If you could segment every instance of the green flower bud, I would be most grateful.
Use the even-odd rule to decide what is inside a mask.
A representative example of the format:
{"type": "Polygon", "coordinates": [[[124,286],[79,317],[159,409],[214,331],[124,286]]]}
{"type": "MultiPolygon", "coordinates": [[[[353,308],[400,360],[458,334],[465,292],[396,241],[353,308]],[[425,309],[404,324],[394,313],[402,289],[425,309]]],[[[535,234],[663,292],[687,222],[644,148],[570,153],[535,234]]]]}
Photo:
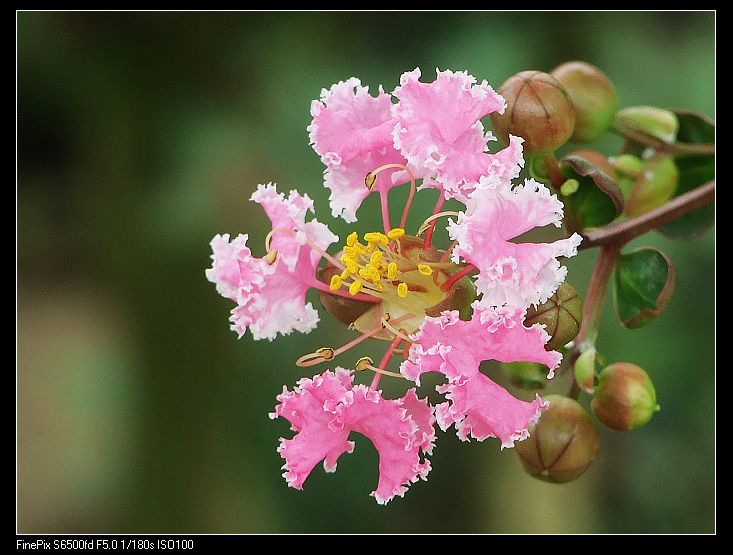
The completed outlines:
{"type": "Polygon", "coordinates": [[[575,109],[575,128],[571,138],[572,142],[591,142],[612,126],[618,105],[618,99],[614,86],[603,72],[595,66],[581,61],[571,61],[563,64],[555,68],[551,73],[564,87],[575,109]]]}
{"type": "Polygon", "coordinates": [[[593,393],[595,382],[595,364],[597,353],[595,347],[590,347],[581,353],[576,360],[574,367],[574,377],[576,382],[580,388],[587,393],[593,393]]]}
{"type": "Polygon", "coordinates": [[[615,120],[615,126],[621,133],[632,138],[639,134],[654,138],[665,143],[671,143],[675,141],[679,125],[677,116],[671,111],[649,106],[638,106],[623,109],[617,112],[615,120]]]}
{"type": "Polygon", "coordinates": [[[524,324],[528,327],[536,323],[544,324],[546,330],[551,337],[545,348],[549,350],[557,350],[576,337],[579,331],[582,318],[582,302],[576,290],[566,282],[563,282],[552,296],[544,303],[535,308],[528,309],[524,324]]]}
{"type": "Polygon", "coordinates": [[[599,375],[599,379],[591,405],[593,412],[600,421],[610,428],[620,431],[629,431],[644,425],[660,408],[657,402],[654,386],[647,373],[637,365],[629,363],[615,363],[606,367],[599,375]]]}
{"type": "Polygon", "coordinates": [[[645,161],[643,172],[638,176],[629,193],[623,212],[628,216],[635,216],[643,214],[666,203],[675,193],[679,180],[679,172],[672,156],[659,154],[645,161]]]}
{"type": "Polygon", "coordinates": [[[641,174],[643,170],[643,162],[639,157],[632,154],[624,154],[608,158],[608,161],[613,168],[620,174],[635,178],[641,174]]]}
{"type": "Polygon", "coordinates": [[[530,389],[534,390],[544,388],[547,382],[548,367],[539,363],[527,362],[514,362],[510,363],[501,363],[501,367],[504,372],[509,378],[511,383],[523,389],[530,389]]]}
{"type": "Polygon", "coordinates": [[[549,408],[543,412],[538,422],[529,428],[530,437],[515,444],[515,451],[525,471],[532,476],[546,482],[563,483],[576,479],[588,469],[600,449],[600,437],[589,415],[576,400],[557,395],[549,395],[542,398],[550,403],[549,408]]]}
{"type": "Polygon", "coordinates": [[[516,74],[508,79],[498,91],[507,100],[507,107],[503,115],[494,112],[491,116],[494,128],[498,136],[506,141],[509,134],[524,138],[524,150],[526,154],[538,154],[552,152],[567,142],[573,132],[575,124],[575,113],[571,102],[562,85],[551,75],[537,71],[525,71],[516,74]]]}

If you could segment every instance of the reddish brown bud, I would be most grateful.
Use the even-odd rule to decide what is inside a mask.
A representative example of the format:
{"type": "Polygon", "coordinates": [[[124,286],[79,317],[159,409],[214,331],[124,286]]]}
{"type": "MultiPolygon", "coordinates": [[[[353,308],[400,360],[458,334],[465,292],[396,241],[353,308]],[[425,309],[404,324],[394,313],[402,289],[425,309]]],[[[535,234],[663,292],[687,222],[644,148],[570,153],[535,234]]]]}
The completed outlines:
{"type": "Polygon", "coordinates": [[[656,394],[654,386],[647,373],[641,368],[635,364],[619,362],[609,365],[599,375],[599,379],[591,405],[594,414],[607,426],[618,431],[629,431],[644,425],[660,408],[656,400],[656,394]]]}
{"type": "Polygon", "coordinates": [[[499,137],[507,141],[510,134],[524,138],[524,151],[528,154],[536,154],[552,152],[567,142],[573,132],[575,124],[575,113],[571,102],[563,86],[551,75],[537,71],[525,71],[516,74],[508,79],[498,91],[507,100],[507,107],[503,115],[496,113],[491,115],[494,129],[499,137]]]}
{"type": "Polygon", "coordinates": [[[528,309],[524,324],[528,327],[536,323],[544,324],[546,330],[551,337],[546,346],[546,350],[557,350],[576,337],[579,331],[582,318],[582,302],[576,290],[566,282],[563,282],[552,296],[544,303],[535,308],[528,309]]]}
{"type": "Polygon", "coordinates": [[[529,428],[530,437],[515,445],[515,450],[525,471],[532,476],[547,482],[562,483],[576,479],[588,469],[600,449],[600,437],[589,415],[577,401],[557,395],[549,395],[542,398],[550,403],[550,407],[543,412],[538,422],[529,428]]]}
{"type": "Polygon", "coordinates": [[[571,140],[575,142],[591,142],[612,126],[618,105],[618,98],[614,87],[606,75],[597,67],[581,61],[571,61],[563,64],[554,69],[551,74],[563,85],[575,108],[575,127],[571,140]]]}

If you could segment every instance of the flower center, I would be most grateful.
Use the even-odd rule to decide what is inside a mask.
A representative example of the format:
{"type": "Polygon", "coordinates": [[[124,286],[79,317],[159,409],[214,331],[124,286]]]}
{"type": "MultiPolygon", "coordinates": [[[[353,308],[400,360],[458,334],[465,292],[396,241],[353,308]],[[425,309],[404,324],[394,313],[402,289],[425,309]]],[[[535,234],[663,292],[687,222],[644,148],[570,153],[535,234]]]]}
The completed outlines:
{"type": "Polygon", "coordinates": [[[406,234],[402,228],[394,228],[387,233],[373,232],[364,234],[361,240],[355,231],[349,235],[338,259],[345,268],[339,273],[334,266],[321,273],[321,279],[328,282],[331,290],[347,289],[350,295],[365,294],[378,298],[381,302],[374,304],[334,297],[330,303],[326,301],[327,294],[322,295],[325,308],[340,320],[351,325],[363,334],[382,323],[385,329],[373,337],[389,340],[412,333],[418,329],[427,315],[437,315],[440,311],[448,309],[467,309],[474,297],[473,285],[469,280],[460,280],[445,291],[442,286],[462,268],[450,261],[446,253],[431,246],[425,248],[423,240],[406,234]],[[399,321],[393,328],[389,321],[399,321]]]}

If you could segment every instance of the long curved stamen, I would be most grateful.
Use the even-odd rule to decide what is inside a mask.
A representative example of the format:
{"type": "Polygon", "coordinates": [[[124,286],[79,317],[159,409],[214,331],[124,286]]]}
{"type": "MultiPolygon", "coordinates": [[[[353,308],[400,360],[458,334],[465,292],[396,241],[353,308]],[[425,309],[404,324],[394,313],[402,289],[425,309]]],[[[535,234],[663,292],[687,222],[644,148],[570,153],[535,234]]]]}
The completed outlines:
{"type": "MultiPolygon", "coordinates": [[[[413,342],[410,338],[402,333],[389,322],[388,319],[383,316],[381,319],[382,326],[387,329],[397,337],[408,342],[413,342]]],[[[414,316],[413,314],[409,316],[414,316]]]]}
{"type": "Polygon", "coordinates": [[[322,362],[332,360],[335,356],[335,351],[329,347],[321,347],[314,352],[303,355],[297,359],[295,364],[299,367],[306,367],[313,366],[322,362]]]}
{"type": "Polygon", "coordinates": [[[446,291],[450,289],[455,283],[461,279],[477,269],[473,264],[469,264],[461,270],[455,274],[445,281],[441,287],[442,290],[446,291]]]}
{"type": "MultiPolygon", "coordinates": [[[[426,234],[423,246],[424,248],[428,248],[432,242],[432,237],[435,226],[434,223],[428,230],[427,234],[426,234]]],[[[441,193],[437,201],[432,214],[436,214],[441,211],[444,204],[445,204],[446,200],[443,194],[441,193]]]]}
{"type": "MultiPolygon", "coordinates": [[[[394,163],[390,163],[379,167],[373,171],[369,172],[365,178],[365,185],[371,192],[376,184],[376,179],[379,173],[388,169],[398,169],[406,172],[410,178],[410,191],[403,212],[400,222],[400,228],[404,228],[408,214],[416,192],[416,179],[412,171],[405,165],[394,163]]],[[[392,226],[385,226],[385,232],[392,226]]],[[[384,196],[386,199],[386,194],[384,196]]]]}
{"type": "Polygon", "coordinates": [[[422,223],[417,232],[418,237],[422,235],[426,231],[435,227],[435,220],[443,217],[454,216],[458,216],[460,212],[452,211],[445,211],[443,212],[439,212],[434,214],[429,217],[422,223]]]}
{"type": "MultiPolygon", "coordinates": [[[[275,233],[284,233],[295,237],[295,231],[287,228],[273,228],[267,235],[265,238],[265,249],[267,253],[266,258],[269,264],[273,263],[278,252],[271,250],[270,246],[272,238],[275,233]],[[275,253],[273,257],[272,253],[275,253]]],[[[342,270],[344,270],[345,266],[321,248],[311,240],[306,241],[310,248],[319,254],[324,258],[337,267],[342,270]]]]}

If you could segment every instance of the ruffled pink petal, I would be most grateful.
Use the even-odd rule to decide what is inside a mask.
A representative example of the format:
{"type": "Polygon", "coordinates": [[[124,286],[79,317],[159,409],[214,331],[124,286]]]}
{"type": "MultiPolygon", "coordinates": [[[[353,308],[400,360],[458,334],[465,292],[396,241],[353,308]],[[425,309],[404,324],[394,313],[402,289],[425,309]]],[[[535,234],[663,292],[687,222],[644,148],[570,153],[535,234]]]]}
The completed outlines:
{"type": "Polygon", "coordinates": [[[229,234],[215,236],[210,243],[213,252],[212,257],[212,267],[206,270],[205,275],[210,282],[214,283],[219,294],[236,302],[240,297],[260,289],[264,283],[264,276],[261,268],[255,260],[246,244],[249,236],[240,234],[231,243],[229,234]]]}
{"type": "Polygon", "coordinates": [[[337,160],[342,164],[346,164],[353,159],[386,146],[392,147],[391,133],[397,120],[391,113],[391,97],[380,88],[376,97],[369,95],[368,87],[362,86],[359,79],[352,77],[344,82],[340,82],[332,86],[330,90],[322,89],[320,100],[314,100],[311,105],[312,122],[308,128],[311,145],[327,165],[337,160]]]}
{"type": "Polygon", "coordinates": [[[514,441],[527,438],[527,428],[545,406],[539,399],[529,403],[515,398],[506,390],[489,379],[479,371],[479,364],[485,360],[537,362],[549,366],[548,378],[552,378],[562,358],[559,353],[543,348],[550,337],[539,323],[527,328],[523,323],[526,312],[509,307],[488,307],[476,302],[472,319],[466,322],[459,319],[458,311],[444,311],[439,317],[428,317],[413,338],[414,342],[410,349],[409,359],[402,363],[401,371],[404,376],[419,383],[419,377],[426,372],[440,372],[448,378],[448,383],[435,389],[445,394],[449,401],[436,406],[437,422],[444,430],[455,423],[460,439],[467,440],[469,435],[480,441],[488,437],[500,438],[503,447],[512,446],[514,441]]]}
{"type": "Polygon", "coordinates": [[[579,234],[551,243],[514,243],[510,240],[535,227],[550,225],[560,226],[563,213],[563,205],[545,186],[532,179],[525,180],[524,184],[512,188],[508,179],[491,176],[482,179],[468,198],[466,211],[460,214],[457,221],[450,221],[448,231],[451,238],[458,241],[452,256],[456,262],[461,258],[475,265],[481,271],[475,282],[486,303],[496,305],[507,303],[518,306],[541,303],[547,300],[565,278],[567,271],[556,258],[574,256],[581,241],[579,234]]]}
{"type": "Polygon", "coordinates": [[[313,201],[307,196],[292,190],[287,198],[278,192],[274,183],[260,186],[251,198],[261,205],[272,222],[273,233],[269,248],[278,252],[273,264],[268,264],[263,258],[254,258],[246,244],[247,236],[241,235],[229,242],[229,235],[217,236],[212,240],[213,259],[212,268],[206,271],[207,278],[215,283],[219,292],[237,303],[230,316],[231,328],[241,338],[249,328],[254,339],[273,339],[279,334],[285,335],[295,331],[309,333],[319,322],[318,313],[306,299],[306,294],[314,281],[322,250],[338,239],[325,225],[315,220],[305,221],[307,213],[313,210],[313,201]]]}
{"type": "Polygon", "coordinates": [[[540,412],[548,407],[549,403],[542,401],[538,394],[532,402],[525,402],[514,397],[505,389],[481,373],[469,378],[464,376],[437,388],[438,392],[443,393],[450,402],[442,403],[436,407],[438,423],[445,432],[451,425],[455,425],[458,437],[463,441],[469,441],[469,436],[480,441],[492,436],[501,440],[501,448],[513,447],[515,442],[528,438],[528,427],[539,418],[540,412]]]}
{"type": "Polygon", "coordinates": [[[391,109],[400,120],[393,133],[395,145],[405,157],[417,176],[424,178],[423,186],[441,189],[447,199],[455,197],[462,201],[475,186],[481,176],[493,173],[516,176],[524,163],[521,150],[522,140],[513,136],[507,148],[495,154],[488,154],[488,142],[496,137],[485,131],[479,119],[493,112],[503,113],[507,103],[484,80],[480,85],[468,72],[437,71],[437,79],[431,83],[419,82],[420,68],[402,75],[399,85],[393,93],[401,101],[391,109]]]}
{"type": "MultiPolygon", "coordinates": [[[[407,161],[393,146],[392,132],[398,120],[391,112],[391,97],[380,88],[376,98],[368,94],[368,87],[362,87],[359,79],[351,78],[322,91],[320,100],[313,101],[311,108],[312,122],[308,128],[311,144],[326,166],[324,184],[331,190],[330,201],[333,215],[351,222],[356,220],[356,211],[369,193],[364,183],[367,174],[385,164],[394,163],[405,165],[407,161]]],[[[406,174],[392,170],[379,173],[374,189],[381,192],[408,180],[406,174]]]]}
{"type": "Polygon", "coordinates": [[[523,324],[526,311],[508,307],[494,308],[475,301],[473,317],[470,321],[459,320],[458,311],[445,311],[437,317],[427,317],[420,329],[413,337],[414,342],[410,349],[409,358],[401,364],[401,372],[405,377],[418,383],[420,375],[426,372],[440,372],[450,379],[456,379],[461,376],[472,377],[479,374],[479,364],[485,360],[495,360],[503,362],[535,362],[546,365],[550,370],[547,378],[552,378],[562,358],[559,352],[544,350],[549,336],[541,324],[535,324],[528,328],[523,324]]]}
{"type": "Polygon", "coordinates": [[[413,391],[400,400],[385,400],[380,393],[362,385],[352,387],[352,373],[338,368],[335,373],[328,371],[311,379],[302,379],[293,393],[285,390],[278,397],[279,402],[270,418],[282,417],[290,421],[296,435],[291,439],[282,439],[278,451],[285,460],[283,475],[291,486],[299,489],[316,464],[322,460],[327,471],[334,471],[340,454],[353,451],[353,443],[347,440],[351,431],[361,433],[373,443],[379,455],[379,478],[377,487],[372,494],[380,504],[385,504],[396,495],[403,496],[409,483],[425,478],[430,469],[429,461],[421,461],[419,453],[428,451],[432,446],[434,416],[427,402],[418,400],[413,391]]]}
{"type": "MultiPolygon", "coordinates": [[[[394,163],[403,165],[407,162],[391,145],[374,150],[352,160],[345,164],[341,163],[328,165],[324,173],[325,178],[324,185],[331,190],[329,200],[333,216],[342,218],[349,223],[356,221],[356,212],[370,192],[365,185],[365,178],[368,173],[386,164],[394,163]]],[[[380,172],[377,176],[373,190],[383,193],[395,185],[410,180],[404,172],[390,169],[380,172]]]]}

